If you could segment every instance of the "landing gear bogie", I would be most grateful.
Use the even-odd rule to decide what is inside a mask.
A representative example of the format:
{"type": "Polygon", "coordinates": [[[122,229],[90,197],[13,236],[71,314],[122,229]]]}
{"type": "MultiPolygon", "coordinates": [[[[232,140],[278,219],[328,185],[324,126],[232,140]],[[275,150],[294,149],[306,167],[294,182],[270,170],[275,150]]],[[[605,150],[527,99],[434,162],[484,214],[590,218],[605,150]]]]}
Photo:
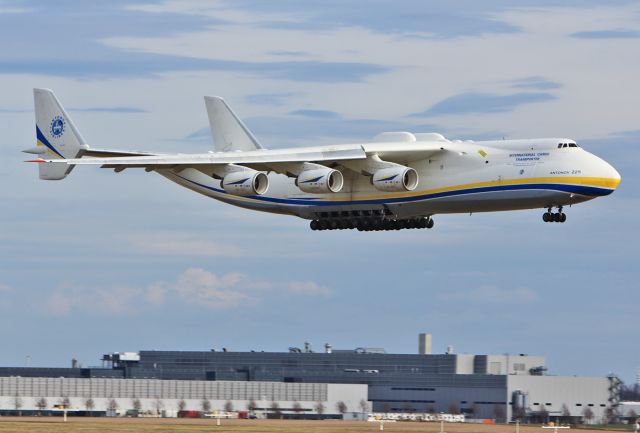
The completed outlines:
{"type": "Polygon", "coordinates": [[[555,222],[564,223],[567,219],[567,218],[566,214],[562,212],[562,207],[558,207],[558,212],[552,212],[552,207],[548,208],[547,212],[544,213],[542,218],[544,222],[555,222]]]}
{"type": "Polygon", "coordinates": [[[359,231],[384,231],[408,229],[430,229],[434,227],[434,222],[431,217],[421,218],[403,219],[375,218],[343,219],[319,219],[310,221],[310,229],[316,231],[333,230],[356,229],[359,231]]]}

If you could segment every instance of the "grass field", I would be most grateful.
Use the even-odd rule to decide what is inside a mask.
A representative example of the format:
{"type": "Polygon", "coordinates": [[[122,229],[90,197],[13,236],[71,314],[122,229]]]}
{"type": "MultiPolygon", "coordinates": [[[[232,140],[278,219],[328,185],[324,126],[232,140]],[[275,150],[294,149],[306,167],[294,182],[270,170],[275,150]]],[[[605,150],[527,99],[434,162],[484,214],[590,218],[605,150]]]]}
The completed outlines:
{"type": "MultiPolygon", "coordinates": [[[[0,433],[8,432],[15,433],[23,432],[70,433],[90,433],[102,432],[113,433],[118,432],[157,433],[166,432],[170,433],[185,432],[191,433],[208,432],[271,433],[275,432],[294,433],[370,433],[379,432],[379,424],[370,422],[339,421],[247,420],[223,420],[218,427],[215,420],[207,419],[110,418],[71,418],[65,423],[62,418],[40,417],[1,417],[0,422],[0,433]]],[[[444,431],[448,433],[515,433],[515,426],[511,425],[445,424],[444,431]]],[[[440,431],[440,423],[386,422],[383,431],[392,433],[417,432],[436,433],[440,431]]],[[[539,426],[520,426],[520,433],[554,433],[549,429],[544,430],[539,426]]],[[[579,433],[603,433],[603,429],[581,429],[579,433]]],[[[618,429],[609,431],[625,431],[618,429]]]]}

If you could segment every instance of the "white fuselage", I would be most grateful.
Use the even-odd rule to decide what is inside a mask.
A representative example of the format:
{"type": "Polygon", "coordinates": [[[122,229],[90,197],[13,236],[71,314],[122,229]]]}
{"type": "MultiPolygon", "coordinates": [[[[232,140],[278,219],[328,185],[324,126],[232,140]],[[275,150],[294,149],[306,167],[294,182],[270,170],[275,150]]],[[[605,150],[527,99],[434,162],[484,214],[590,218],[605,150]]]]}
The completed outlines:
{"type": "Polygon", "coordinates": [[[294,215],[308,219],[336,216],[347,216],[353,212],[382,211],[397,218],[409,218],[444,213],[462,213],[557,207],[578,203],[612,193],[620,181],[620,175],[611,165],[594,155],[576,146],[574,140],[551,138],[553,139],[503,140],[476,142],[447,142],[442,144],[446,149],[427,158],[415,159],[420,147],[433,146],[434,142],[352,144],[317,148],[320,152],[327,149],[335,150],[364,149],[369,153],[374,152],[385,160],[385,151],[393,156],[393,162],[414,168],[419,176],[419,184],[413,191],[395,192],[382,192],[373,187],[370,177],[336,165],[344,177],[344,186],[339,193],[311,194],[302,192],[295,184],[295,179],[281,174],[269,173],[269,189],[265,194],[246,197],[232,195],[222,189],[219,181],[193,168],[188,168],[176,173],[168,169],[156,170],[162,175],[183,186],[205,195],[230,204],[261,211],[294,215]],[[572,147],[561,147],[568,142],[572,147]]]}

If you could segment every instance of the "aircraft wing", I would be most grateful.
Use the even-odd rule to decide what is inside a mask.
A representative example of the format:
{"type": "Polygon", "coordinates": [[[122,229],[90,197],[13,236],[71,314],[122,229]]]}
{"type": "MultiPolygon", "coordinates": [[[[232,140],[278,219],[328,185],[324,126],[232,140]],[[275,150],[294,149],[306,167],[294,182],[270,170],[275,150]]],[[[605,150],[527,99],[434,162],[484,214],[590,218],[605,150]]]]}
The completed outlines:
{"type": "Polygon", "coordinates": [[[187,168],[193,168],[208,174],[219,172],[224,166],[233,165],[242,166],[261,171],[272,171],[290,175],[298,171],[300,166],[305,163],[313,163],[334,167],[338,165],[357,171],[369,171],[372,165],[378,168],[387,164],[407,163],[407,161],[423,159],[443,150],[440,145],[421,144],[409,147],[396,144],[348,145],[291,149],[276,149],[235,152],[224,152],[201,154],[168,154],[162,155],[131,152],[85,150],[82,156],[92,156],[88,158],[53,159],[38,161],[47,164],[88,165],[98,165],[104,168],[110,168],[120,171],[130,168],[144,168],[148,171],[167,169],[171,169],[177,172],[187,168]],[[383,162],[378,155],[384,157],[383,162]]]}

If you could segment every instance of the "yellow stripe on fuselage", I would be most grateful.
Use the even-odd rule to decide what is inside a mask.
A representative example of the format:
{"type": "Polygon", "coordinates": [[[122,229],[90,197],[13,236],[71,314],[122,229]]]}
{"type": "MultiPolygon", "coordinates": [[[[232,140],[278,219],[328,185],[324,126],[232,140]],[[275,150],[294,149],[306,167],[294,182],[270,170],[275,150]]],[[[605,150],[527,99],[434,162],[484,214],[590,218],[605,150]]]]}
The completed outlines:
{"type": "Polygon", "coordinates": [[[450,186],[426,190],[387,194],[365,195],[355,195],[350,198],[321,198],[324,200],[366,200],[387,199],[425,195],[462,190],[496,186],[520,185],[529,184],[565,184],[586,186],[602,188],[615,189],[620,182],[620,179],[593,177],[536,177],[538,178],[506,179],[489,181],[457,185],[450,186]]]}
{"type": "MultiPolygon", "coordinates": [[[[463,184],[432,189],[399,193],[368,195],[359,195],[355,194],[347,197],[327,197],[317,198],[317,201],[342,201],[346,202],[350,201],[392,199],[434,194],[445,192],[460,191],[479,188],[497,186],[521,185],[532,184],[561,184],[576,185],[601,188],[614,189],[620,184],[620,179],[611,178],[570,176],[560,177],[545,177],[527,178],[507,179],[463,184]]],[[[229,194],[228,197],[237,201],[252,202],[261,202],[261,200],[248,197],[236,196],[229,194]]],[[[304,197],[282,197],[283,199],[304,200],[304,197]]]]}

